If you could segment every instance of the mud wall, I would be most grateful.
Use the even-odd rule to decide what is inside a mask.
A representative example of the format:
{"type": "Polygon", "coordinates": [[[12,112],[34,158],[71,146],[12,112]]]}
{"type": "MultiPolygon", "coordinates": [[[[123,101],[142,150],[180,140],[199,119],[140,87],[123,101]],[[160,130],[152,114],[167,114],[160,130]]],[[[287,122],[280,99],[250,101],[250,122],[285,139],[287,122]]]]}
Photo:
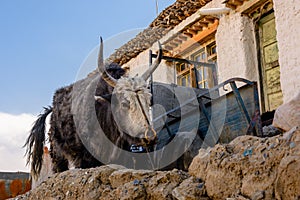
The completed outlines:
{"type": "Polygon", "coordinates": [[[0,200],[3,200],[9,198],[15,197],[18,195],[23,194],[30,190],[31,188],[31,184],[29,180],[29,175],[28,173],[18,172],[14,173],[10,172],[0,172],[0,200]]]}

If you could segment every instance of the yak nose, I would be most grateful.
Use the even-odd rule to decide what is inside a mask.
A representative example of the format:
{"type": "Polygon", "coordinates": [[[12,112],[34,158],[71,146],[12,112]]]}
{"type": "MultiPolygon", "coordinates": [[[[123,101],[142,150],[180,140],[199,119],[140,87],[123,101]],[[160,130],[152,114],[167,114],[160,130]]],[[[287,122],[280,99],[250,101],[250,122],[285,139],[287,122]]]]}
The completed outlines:
{"type": "Polygon", "coordinates": [[[148,144],[152,143],[156,143],[157,138],[157,134],[155,130],[154,131],[153,127],[149,127],[145,132],[145,139],[146,139],[148,144]]]}

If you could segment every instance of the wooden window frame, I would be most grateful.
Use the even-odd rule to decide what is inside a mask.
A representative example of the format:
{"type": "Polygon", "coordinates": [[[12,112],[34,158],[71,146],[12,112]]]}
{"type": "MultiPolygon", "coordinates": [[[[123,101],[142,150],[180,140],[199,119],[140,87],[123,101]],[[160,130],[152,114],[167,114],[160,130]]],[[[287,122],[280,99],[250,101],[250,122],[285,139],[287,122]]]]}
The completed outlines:
{"type": "MultiPolygon", "coordinates": [[[[212,39],[200,45],[201,47],[197,49],[186,54],[185,59],[187,59],[202,62],[217,62],[216,43],[215,38],[212,39]],[[196,60],[198,55],[200,55],[200,59],[196,60]],[[199,54],[203,54],[204,53],[204,57],[199,54]]],[[[194,66],[182,63],[177,63],[176,65],[177,77],[177,84],[181,86],[194,87],[196,87],[196,83],[194,70],[194,66]],[[189,74],[189,79],[190,81],[188,83],[188,78],[185,79],[186,82],[183,84],[181,80],[189,74]],[[184,69],[180,66],[185,66],[184,69]]],[[[198,72],[198,87],[203,88],[207,89],[213,87],[213,72],[209,68],[202,66],[196,66],[198,72]],[[200,74],[201,77],[199,77],[200,74]]]]}

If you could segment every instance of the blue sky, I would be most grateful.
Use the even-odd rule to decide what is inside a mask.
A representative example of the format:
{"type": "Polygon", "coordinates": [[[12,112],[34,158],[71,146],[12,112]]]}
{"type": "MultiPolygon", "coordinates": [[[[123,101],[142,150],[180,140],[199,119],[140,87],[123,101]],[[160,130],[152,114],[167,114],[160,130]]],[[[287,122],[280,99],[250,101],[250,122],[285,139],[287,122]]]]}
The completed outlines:
{"type": "MultiPolygon", "coordinates": [[[[109,0],[105,1],[95,0],[84,1],[74,0],[54,0],[50,1],[26,0],[0,0],[0,7],[0,89],[1,93],[0,102],[0,171],[28,171],[23,157],[25,150],[21,148],[24,143],[33,122],[43,106],[51,105],[53,93],[59,88],[73,83],[80,68],[90,53],[99,43],[99,34],[107,43],[119,45],[124,37],[115,37],[119,35],[137,34],[137,30],[147,27],[156,17],[156,11],[155,0],[109,0]]],[[[158,0],[160,12],[176,0],[158,0]]]]}
{"type": "MultiPolygon", "coordinates": [[[[155,7],[155,0],[112,0],[106,1],[92,0],[86,1],[72,0],[60,0],[48,1],[28,0],[24,1],[18,0],[2,0],[0,3],[0,64],[1,68],[0,87],[1,94],[0,103],[0,112],[16,114],[25,113],[39,113],[42,107],[51,103],[53,92],[60,87],[67,85],[75,81],[76,74],[81,64],[90,51],[98,44],[98,36],[101,35],[105,40],[121,32],[133,29],[147,27],[156,16],[155,7]]],[[[158,0],[160,11],[169,5],[175,2],[175,0],[158,0]]]]}

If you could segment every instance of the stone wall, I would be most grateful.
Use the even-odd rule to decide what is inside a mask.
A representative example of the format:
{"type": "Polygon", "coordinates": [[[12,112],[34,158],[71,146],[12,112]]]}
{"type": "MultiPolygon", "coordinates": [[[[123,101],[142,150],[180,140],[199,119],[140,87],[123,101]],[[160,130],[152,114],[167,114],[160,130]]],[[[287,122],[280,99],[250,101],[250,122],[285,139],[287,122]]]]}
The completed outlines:
{"type": "Polygon", "coordinates": [[[276,24],[278,45],[279,53],[279,62],[281,71],[281,84],[283,95],[284,104],[294,97],[295,93],[300,90],[300,83],[299,79],[300,75],[300,25],[300,5],[298,0],[291,0],[287,1],[277,0],[273,0],[274,6],[276,24]]]}

